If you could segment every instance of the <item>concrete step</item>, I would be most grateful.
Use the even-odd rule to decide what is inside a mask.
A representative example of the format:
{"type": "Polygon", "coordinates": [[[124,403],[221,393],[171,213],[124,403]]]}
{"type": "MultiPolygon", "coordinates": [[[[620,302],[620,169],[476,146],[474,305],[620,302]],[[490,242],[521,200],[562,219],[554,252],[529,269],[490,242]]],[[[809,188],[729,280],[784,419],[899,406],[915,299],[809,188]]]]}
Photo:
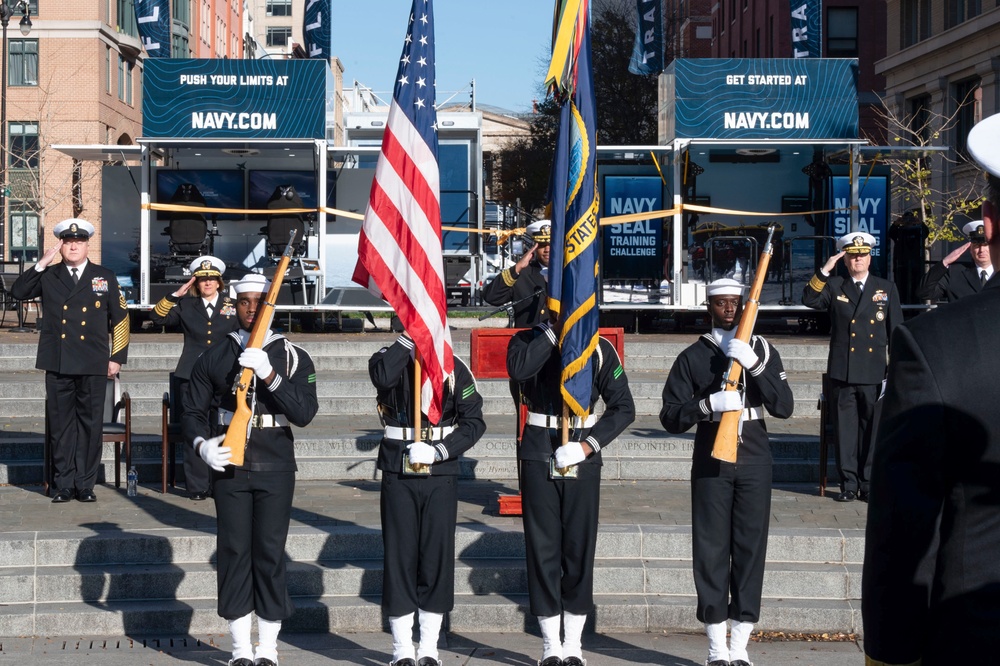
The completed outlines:
{"type": "MultiPolygon", "coordinates": [[[[184,635],[206,633],[227,634],[227,623],[217,615],[215,600],[202,599],[187,601],[168,600],[147,602],[10,604],[0,618],[0,636],[122,636],[177,634],[184,635]]],[[[702,629],[695,616],[696,599],[690,596],[646,596],[595,595],[595,608],[587,629],[602,632],[625,632],[698,631],[702,629]]],[[[764,604],[756,629],[763,631],[860,633],[861,629],[860,602],[845,600],[776,600],[764,604]]],[[[367,632],[384,629],[379,597],[346,596],[295,600],[296,610],[294,616],[283,623],[283,631],[336,633],[367,632]]],[[[456,596],[456,604],[446,621],[449,630],[455,632],[537,632],[537,622],[528,612],[528,601],[525,595],[456,596]]]]}

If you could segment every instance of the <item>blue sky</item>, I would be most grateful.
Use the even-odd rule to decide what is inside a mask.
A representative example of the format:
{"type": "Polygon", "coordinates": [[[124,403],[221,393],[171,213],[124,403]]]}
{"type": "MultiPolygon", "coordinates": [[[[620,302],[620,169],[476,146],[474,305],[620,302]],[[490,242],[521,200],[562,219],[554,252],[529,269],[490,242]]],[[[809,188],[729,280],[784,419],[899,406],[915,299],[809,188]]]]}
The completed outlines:
{"type": "MultiPolygon", "coordinates": [[[[476,80],[477,102],[501,107],[515,111],[530,111],[532,100],[539,97],[544,66],[550,47],[553,4],[552,0],[434,0],[437,79],[440,102],[441,92],[463,90],[472,79],[476,80]]],[[[412,0],[332,0],[332,31],[333,53],[345,66],[344,87],[349,89],[355,79],[376,91],[390,93],[398,65],[412,0]]]]}

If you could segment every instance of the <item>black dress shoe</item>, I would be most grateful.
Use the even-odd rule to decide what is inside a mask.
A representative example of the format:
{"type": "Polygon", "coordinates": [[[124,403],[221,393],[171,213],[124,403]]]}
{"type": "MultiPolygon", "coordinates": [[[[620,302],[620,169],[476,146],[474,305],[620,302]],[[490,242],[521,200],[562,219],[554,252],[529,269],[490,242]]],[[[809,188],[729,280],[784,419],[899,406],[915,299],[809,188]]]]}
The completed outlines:
{"type": "Polygon", "coordinates": [[[714,660],[706,663],[706,666],[731,666],[730,662],[726,660],[723,660],[714,660]]]}
{"type": "Polygon", "coordinates": [[[867,503],[869,500],[869,493],[866,491],[859,491],[857,497],[861,502],[863,502],[867,503]]]}
{"type": "Polygon", "coordinates": [[[208,497],[208,492],[194,492],[189,495],[189,499],[196,501],[205,501],[208,497]]]}
{"type": "Polygon", "coordinates": [[[585,666],[584,662],[581,658],[574,656],[566,658],[562,661],[563,666],[585,666]]]}
{"type": "Polygon", "coordinates": [[[416,666],[415,660],[411,658],[404,658],[396,661],[390,662],[390,666],[416,666]]]}
{"type": "Polygon", "coordinates": [[[237,659],[232,659],[228,661],[228,666],[254,666],[254,662],[252,660],[245,658],[241,658],[237,659]]]}
{"type": "Polygon", "coordinates": [[[63,503],[68,502],[73,499],[73,491],[69,489],[62,489],[57,492],[50,502],[55,503],[63,503]]]}
{"type": "MultiPolygon", "coordinates": [[[[267,658],[258,658],[253,661],[253,666],[277,666],[276,662],[273,661],[267,658]]],[[[201,498],[204,499],[204,497],[201,498]]]]}
{"type": "Polygon", "coordinates": [[[847,490],[840,493],[835,497],[835,501],[840,502],[853,502],[857,497],[857,493],[851,490],[847,490]]]}
{"type": "Polygon", "coordinates": [[[561,658],[555,656],[551,656],[539,662],[539,666],[562,666],[564,662],[561,658]]]}
{"type": "Polygon", "coordinates": [[[77,491],[77,497],[78,501],[83,502],[96,502],[97,500],[96,496],[92,489],[85,489],[77,491]]]}
{"type": "Polygon", "coordinates": [[[743,660],[737,660],[730,662],[730,666],[754,666],[750,662],[743,660]]]}
{"type": "Polygon", "coordinates": [[[434,658],[428,656],[424,656],[419,659],[416,666],[442,666],[441,662],[434,658]]]}

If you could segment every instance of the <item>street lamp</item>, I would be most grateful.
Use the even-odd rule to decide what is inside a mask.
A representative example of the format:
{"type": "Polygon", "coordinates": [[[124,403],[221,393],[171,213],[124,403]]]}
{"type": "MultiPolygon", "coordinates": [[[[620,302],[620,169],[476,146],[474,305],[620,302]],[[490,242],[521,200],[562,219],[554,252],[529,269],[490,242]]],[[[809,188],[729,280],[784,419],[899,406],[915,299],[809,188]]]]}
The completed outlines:
{"type": "MultiPolygon", "coordinates": [[[[27,0],[17,0],[12,5],[6,0],[1,0],[0,5],[0,26],[2,30],[0,62],[0,260],[4,260],[6,256],[7,210],[7,199],[9,195],[9,189],[6,183],[8,154],[7,145],[8,141],[6,119],[7,63],[7,30],[10,18],[20,11],[22,15],[19,25],[20,33],[26,37],[30,32],[32,25],[30,18],[30,8],[27,0]]],[[[24,308],[18,303],[18,326],[11,332],[31,330],[23,326],[24,308]]],[[[21,259],[23,269],[23,255],[21,259]]]]}

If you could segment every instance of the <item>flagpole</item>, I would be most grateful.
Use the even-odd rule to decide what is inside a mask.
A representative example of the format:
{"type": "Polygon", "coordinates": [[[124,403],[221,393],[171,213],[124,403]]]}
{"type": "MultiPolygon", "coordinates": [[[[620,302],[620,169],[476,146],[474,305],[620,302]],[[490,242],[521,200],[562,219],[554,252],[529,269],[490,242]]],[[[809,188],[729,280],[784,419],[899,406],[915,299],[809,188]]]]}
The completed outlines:
{"type": "MultiPolygon", "coordinates": [[[[420,437],[422,414],[421,396],[422,384],[422,373],[419,352],[414,348],[413,398],[414,409],[413,414],[414,434],[413,441],[421,441],[420,437]]],[[[426,472],[427,465],[420,463],[411,463],[412,468],[418,472],[426,472]]]]}

